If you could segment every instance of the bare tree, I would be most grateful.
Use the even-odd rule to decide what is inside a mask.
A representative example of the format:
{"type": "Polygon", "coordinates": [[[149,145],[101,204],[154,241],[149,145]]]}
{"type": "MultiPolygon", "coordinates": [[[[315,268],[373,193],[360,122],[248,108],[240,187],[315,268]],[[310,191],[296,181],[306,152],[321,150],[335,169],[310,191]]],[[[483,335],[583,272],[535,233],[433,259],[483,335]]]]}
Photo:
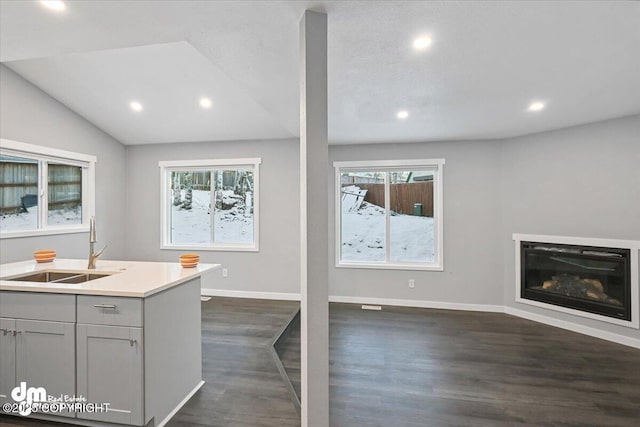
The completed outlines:
{"type": "Polygon", "coordinates": [[[187,172],[184,177],[185,181],[185,200],[182,206],[182,209],[191,210],[192,208],[192,204],[193,182],[193,178],[191,172],[187,172]]]}
{"type": "Polygon", "coordinates": [[[182,203],[181,196],[181,189],[179,177],[179,174],[174,172],[173,177],[173,205],[176,206],[180,205],[182,203]]]}

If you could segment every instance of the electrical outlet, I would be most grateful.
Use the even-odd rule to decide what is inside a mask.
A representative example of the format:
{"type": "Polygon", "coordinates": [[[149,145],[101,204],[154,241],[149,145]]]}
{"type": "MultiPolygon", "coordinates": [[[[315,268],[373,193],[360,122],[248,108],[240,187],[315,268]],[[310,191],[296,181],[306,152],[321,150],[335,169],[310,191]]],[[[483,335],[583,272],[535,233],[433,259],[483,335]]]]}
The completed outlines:
{"type": "Polygon", "coordinates": [[[409,288],[415,288],[415,280],[413,279],[409,279],[409,288]]]}
{"type": "Polygon", "coordinates": [[[228,277],[228,270],[227,268],[223,268],[222,271],[223,278],[224,277],[228,277]]]}

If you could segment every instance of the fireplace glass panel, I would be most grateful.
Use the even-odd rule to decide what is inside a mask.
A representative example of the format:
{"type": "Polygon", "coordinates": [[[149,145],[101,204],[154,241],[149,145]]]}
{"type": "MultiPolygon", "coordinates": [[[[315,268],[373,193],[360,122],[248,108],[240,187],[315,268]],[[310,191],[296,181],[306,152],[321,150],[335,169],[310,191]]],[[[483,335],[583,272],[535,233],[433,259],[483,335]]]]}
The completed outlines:
{"type": "Polygon", "coordinates": [[[522,242],[522,275],[523,297],[525,298],[626,320],[630,320],[630,292],[629,251],[624,249],[601,248],[522,242]]]}

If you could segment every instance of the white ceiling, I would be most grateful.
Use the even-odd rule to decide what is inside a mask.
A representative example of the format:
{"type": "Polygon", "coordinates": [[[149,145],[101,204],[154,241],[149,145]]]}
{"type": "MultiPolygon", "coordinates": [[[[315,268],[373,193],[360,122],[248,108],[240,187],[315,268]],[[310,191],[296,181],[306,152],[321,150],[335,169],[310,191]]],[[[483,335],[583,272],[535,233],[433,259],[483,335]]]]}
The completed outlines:
{"type": "Polygon", "coordinates": [[[327,11],[329,18],[329,135],[332,143],[398,142],[502,138],[640,113],[640,2],[423,2],[383,1],[373,2],[153,1],[115,1],[67,2],[68,10],[58,15],[41,7],[37,2],[0,2],[0,60],[56,98],[126,144],[286,137],[298,134],[298,22],[305,8],[327,11]],[[433,37],[433,46],[422,54],[410,48],[414,37],[425,32],[433,37]],[[211,94],[215,107],[205,112],[194,103],[204,92],[211,94]],[[531,100],[544,100],[548,107],[537,115],[525,111],[531,100]],[[139,97],[146,109],[138,115],[129,110],[128,101],[139,97]],[[395,115],[401,109],[409,110],[409,118],[400,122],[395,115]]]}
{"type": "Polygon", "coordinates": [[[45,90],[51,95],[121,141],[130,144],[202,141],[209,140],[260,139],[266,135],[270,138],[289,138],[294,136],[248,94],[243,86],[237,84],[187,42],[176,42],[138,47],[106,50],[11,62],[9,66],[15,71],[45,90]],[[201,108],[198,101],[204,97],[211,99],[214,104],[209,110],[201,108]],[[143,111],[135,114],[128,106],[134,100],[143,104],[143,111]]]}

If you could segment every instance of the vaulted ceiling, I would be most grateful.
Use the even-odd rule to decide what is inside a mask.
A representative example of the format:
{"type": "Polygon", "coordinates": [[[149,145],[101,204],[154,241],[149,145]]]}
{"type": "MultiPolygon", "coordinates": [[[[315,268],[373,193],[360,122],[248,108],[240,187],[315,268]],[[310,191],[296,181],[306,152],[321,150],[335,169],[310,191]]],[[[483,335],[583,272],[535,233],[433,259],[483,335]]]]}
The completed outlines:
{"type": "Polygon", "coordinates": [[[281,138],[298,136],[299,19],[306,8],[327,11],[329,18],[329,134],[331,143],[401,142],[503,138],[640,113],[640,2],[448,2],[384,1],[371,2],[249,1],[118,1],[66,2],[65,12],[48,11],[35,1],[1,1],[0,6],[0,61],[125,144],[281,138]],[[427,34],[433,39],[430,48],[418,52],[411,46],[415,37],[427,34]],[[547,108],[536,113],[526,110],[532,101],[542,101],[547,108]],[[212,100],[212,107],[204,110],[197,104],[203,96],[212,100]],[[139,101],[144,109],[137,113],[128,108],[131,101],[139,101]],[[408,111],[405,120],[396,117],[400,110],[408,111]]]}

